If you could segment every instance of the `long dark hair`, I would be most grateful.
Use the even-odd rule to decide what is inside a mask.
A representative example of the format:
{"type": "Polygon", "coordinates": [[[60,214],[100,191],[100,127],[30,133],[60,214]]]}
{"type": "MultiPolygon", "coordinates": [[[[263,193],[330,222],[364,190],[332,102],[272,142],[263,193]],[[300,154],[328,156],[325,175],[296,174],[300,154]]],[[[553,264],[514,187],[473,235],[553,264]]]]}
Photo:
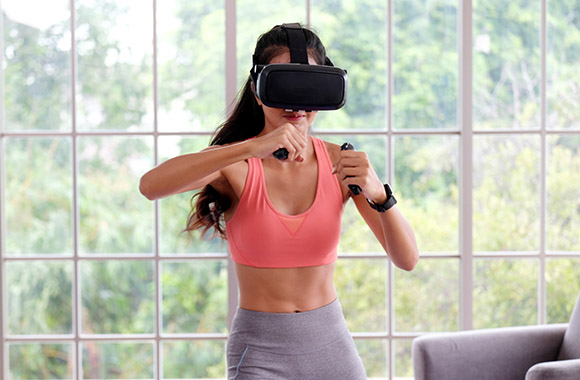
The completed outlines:
{"type": "MultiPolygon", "coordinates": [[[[242,141],[256,136],[263,130],[265,122],[263,110],[256,100],[251,87],[251,79],[249,75],[246,83],[239,93],[237,102],[232,113],[227,118],[217,129],[212,138],[210,145],[222,145],[242,141]]],[[[229,197],[219,193],[212,185],[207,185],[191,198],[191,210],[189,214],[185,230],[190,232],[201,228],[204,236],[210,229],[214,229],[213,237],[218,236],[226,239],[225,228],[222,215],[232,206],[229,197]]],[[[288,49],[288,41],[286,32],[281,25],[277,25],[259,37],[254,52],[254,58],[257,64],[267,64],[275,57],[288,49]]],[[[317,35],[309,29],[304,28],[308,53],[313,57],[317,64],[324,64],[326,57],[326,51],[317,35]]]]}

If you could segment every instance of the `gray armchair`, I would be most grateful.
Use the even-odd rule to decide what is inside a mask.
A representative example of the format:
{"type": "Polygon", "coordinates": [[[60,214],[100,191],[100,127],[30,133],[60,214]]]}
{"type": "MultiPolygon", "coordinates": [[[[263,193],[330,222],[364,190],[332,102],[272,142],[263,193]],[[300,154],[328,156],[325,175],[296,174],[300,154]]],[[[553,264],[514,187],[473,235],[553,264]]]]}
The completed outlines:
{"type": "Polygon", "coordinates": [[[580,380],[580,294],[568,324],[554,324],[519,327],[511,327],[446,333],[426,334],[415,339],[413,343],[413,363],[416,380],[580,380]]]}

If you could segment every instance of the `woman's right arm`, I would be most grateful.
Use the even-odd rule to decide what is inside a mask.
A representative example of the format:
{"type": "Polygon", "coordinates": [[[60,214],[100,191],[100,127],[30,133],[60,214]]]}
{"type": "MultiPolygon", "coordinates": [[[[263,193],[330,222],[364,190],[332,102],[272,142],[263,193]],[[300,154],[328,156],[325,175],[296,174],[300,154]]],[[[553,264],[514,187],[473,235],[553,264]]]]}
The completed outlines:
{"type": "Polygon", "coordinates": [[[162,163],[145,174],[141,177],[139,189],[142,194],[151,201],[180,193],[200,188],[222,177],[222,169],[251,157],[251,145],[247,141],[223,146],[212,146],[200,152],[178,156],[162,163]]]}
{"type": "Polygon", "coordinates": [[[197,189],[224,177],[223,170],[229,166],[252,157],[259,158],[273,157],[271,153],[280,148],[286,148],[289,152],[288,161],[301,160],[300,154],[305,147],[307,139],[290,123],[286,123],[272,132],[257,138],[222,146],[212,146],[197,153],[183,155],[168,160],[148,172],[141,177],[139,189],[144,196],[150,200],[155,200],[175,194],[197,189]]]}

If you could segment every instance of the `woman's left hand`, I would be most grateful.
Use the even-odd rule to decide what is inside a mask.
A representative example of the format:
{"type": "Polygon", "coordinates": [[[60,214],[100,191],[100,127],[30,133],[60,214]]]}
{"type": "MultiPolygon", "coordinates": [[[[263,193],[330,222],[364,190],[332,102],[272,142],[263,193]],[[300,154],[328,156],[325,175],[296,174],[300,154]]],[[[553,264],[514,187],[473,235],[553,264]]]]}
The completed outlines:
{"type": "Polygon", "coordinates": [[[366,198],[378,204],[382,204],[386,202],[387,196],[384,186],[371,165],[368,155],[364,151],[342,150],[340,153],[339,159],[334,170],[340,182],[345,185],[358,185],[362,190],[362,192],[366,198]]]}
{"type": "Polygon", "coordinates": [[[379,241],[394,264],[399,268],[409,271],[413,269],[417,263],[419,256],[416,240],[412,228],[397,207],[392,207],[386,212],[378,212],[370,207],[364,197],[378,204],[384,204],[387,199],[385,188],[374,170],[366,153],[362,151],[342,150],[336,164],[335,171],[340,182],[345,185],[358,185],[362,190],[363,196],[354,196],[353,200],[360,213],[379,241]]]}

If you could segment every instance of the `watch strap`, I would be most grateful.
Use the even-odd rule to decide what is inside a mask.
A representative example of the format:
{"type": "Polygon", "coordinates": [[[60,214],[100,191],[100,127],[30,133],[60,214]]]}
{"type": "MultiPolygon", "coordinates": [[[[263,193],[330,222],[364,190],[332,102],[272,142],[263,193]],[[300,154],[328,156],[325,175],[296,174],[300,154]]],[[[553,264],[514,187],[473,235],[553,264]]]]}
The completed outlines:
{"type": "Polygon", "coordinates": [[[373,201],[372,201],[367,198],[367,202],[368,202],[370,207],[379,212],[384,212],[388,210],[394,206],[397,202],[397,201],[394,196],[392,190],[388,184],[384,184],[384,186],[387,196],[387,200],[382,204],[378,204],[373,201]]]}

